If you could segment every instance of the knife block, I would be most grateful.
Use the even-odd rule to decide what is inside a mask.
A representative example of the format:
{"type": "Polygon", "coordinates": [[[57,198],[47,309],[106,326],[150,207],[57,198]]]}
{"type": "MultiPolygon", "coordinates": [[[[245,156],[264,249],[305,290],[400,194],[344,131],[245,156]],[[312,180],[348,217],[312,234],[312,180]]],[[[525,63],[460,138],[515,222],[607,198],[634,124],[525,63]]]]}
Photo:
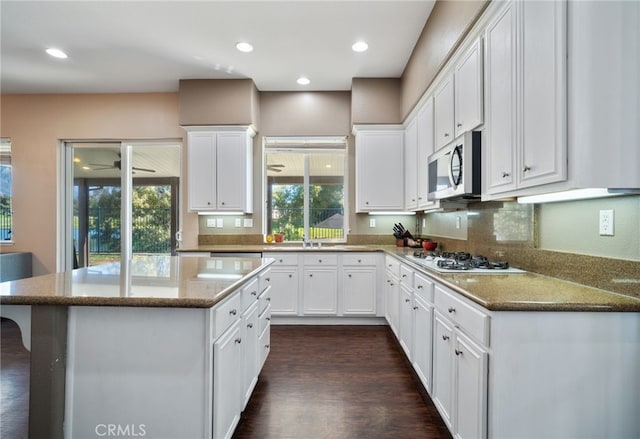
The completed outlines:
{"type": "Polygon", "coordinates": [[[406,243],[406,239],[402,238],[404,239],[396,239],[396,246],[399,247],[404,247],[406,243]]]}

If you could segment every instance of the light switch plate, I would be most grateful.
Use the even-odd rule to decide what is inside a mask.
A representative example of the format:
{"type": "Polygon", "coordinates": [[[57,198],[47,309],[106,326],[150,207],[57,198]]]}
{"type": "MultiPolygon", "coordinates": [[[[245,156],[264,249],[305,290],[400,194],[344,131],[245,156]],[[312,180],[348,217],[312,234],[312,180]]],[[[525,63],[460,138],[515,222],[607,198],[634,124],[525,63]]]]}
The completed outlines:
{"type": "Polygon", "coordinates": [[[244,221],[244,227],[247,228],[253,227],[253,222],[251,218],[245,218],[244,221]]]}
{"type": "Polygon", "coordinates": [[[370,218],[369,227],[371,228],[375,228],[376,226],[376,219],[374,218],[370,218]]]}
{"type": "Polygon", "coordinates": [[[217,218],[216,221],[216,227],[219,228],[223,228],[223,219],[221,218],[217,218]]]}
{"type": "Polygon", "coordinates": [[[242,219],[240,218],[236,218],[235,221],[235,227],[238,228],[242,226],[242,219]]]}
{"type": "Polygon", "coordinates": [[[212,228],[216,227],[216,219],[214,218],[207,218],[206,223],[208,228],[212,228]]]}

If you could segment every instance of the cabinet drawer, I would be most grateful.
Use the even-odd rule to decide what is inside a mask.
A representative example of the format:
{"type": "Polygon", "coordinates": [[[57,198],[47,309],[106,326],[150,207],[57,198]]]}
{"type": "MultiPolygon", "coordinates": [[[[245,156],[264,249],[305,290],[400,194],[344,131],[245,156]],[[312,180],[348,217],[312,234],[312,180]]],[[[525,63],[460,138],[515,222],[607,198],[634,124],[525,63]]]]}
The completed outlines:
{"type": "Polygon", "coordinates": [[[259,312],[261,312],[270,304],[271,300],[271,286],[268,286],[259,296],[258,298],[259,302],[259,312]]]}
{"type": "Polygon", "coordinates": [[[234,293],[233,295],[223,302],[212,309],[212,338],[215,340],[229,327],[237,320],[240,318],[240,311],[242,303],[241,294],[234,293]]]}
{"type": "Polygon", "coordinates": [[[263,256],[276,259],[273,266],[290,265],[298,265],[298,255],[295,253],[264,253],[263,256]]]}
{"type": "Polygon", "coordinates": [[[465,302],[437,284],[435,287],[434,302],[436,309],[453,321],[455,325],[464,331],[469,335],[487,346],[489,345],[489,331],[490,317],[465,302]]]}
{"type": "Polygon", "coordinates": [[[268,269],[259,274],[258,278],[259,286],[259,292],[263,292],[265,290],[270,286],[271,278],[270,279],[271,273],[271,269],[268,269]]]}
{"type": "Polygon", "coordinates": [[[317,253],[315,254],[305,254],[303,257],[304,265],[323,265],[321,266],[330,265],[337,265],[338,255],[334,254],[329,254],[317,253]]]}
{"type": "Polygon", "coordinates": [[[258,279],[254,278],[247,284],[242,288],[241,293],[241,308],[243,312],[252,304],[258,300],[258,279]]]}
{"type": "Polygon", "coordinates": [[[374,253],[357,253],[353,254],[343,254],[343,265],[346,266],[365,266],[363,265],[373,266],[377,265],[378,254],[374,253]]]}
{"type": "Polygon", "coordinates": [[[385,256],[385,269],[391,272],[394,276],[398,277],[400,273],[400,262],[396,259],[390,256],[385,256]]]}
{"type": "Polygon", "coordinates": [[[429,303],[433,304],[434,288],[434,283],[427,277],[419,273],[415,273],[414,278],[414,290],[415,294],[423,299],[429,303]]]}

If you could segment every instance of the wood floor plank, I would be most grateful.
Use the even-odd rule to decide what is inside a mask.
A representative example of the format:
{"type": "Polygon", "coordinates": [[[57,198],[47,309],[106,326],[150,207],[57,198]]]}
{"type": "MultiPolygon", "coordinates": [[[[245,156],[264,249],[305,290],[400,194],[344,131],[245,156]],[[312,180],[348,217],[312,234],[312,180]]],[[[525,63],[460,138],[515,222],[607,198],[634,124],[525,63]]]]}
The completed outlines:
{"type": "Polygon", "coordinates": [[[380,438],[451,438],[450,434],[426,393],[421,394],[419,384],[389,328],[385,326],[271,326],[271,351],[253,395],[236,430],[234,439],[259,438],[263,439],[380,438]]]}

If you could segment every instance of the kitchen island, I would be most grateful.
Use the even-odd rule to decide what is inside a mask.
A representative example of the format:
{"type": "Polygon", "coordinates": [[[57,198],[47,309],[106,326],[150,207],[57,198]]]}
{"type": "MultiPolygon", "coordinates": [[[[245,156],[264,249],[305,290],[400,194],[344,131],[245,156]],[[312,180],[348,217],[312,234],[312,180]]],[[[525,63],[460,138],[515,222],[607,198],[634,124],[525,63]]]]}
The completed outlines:
{"type": "Polygon", "coordinates": [[[86,438],[113,435],[160,437],[230,437],[269,351],[269,266],[273,260],[258,258],[186,258],[158,256],[135,258],[128,264],[109,264],[0,284],[1,314],[16,321],[21,328],[26,347],[31,350],[30,408],[29,437],[68,438],[86,438]]]}

